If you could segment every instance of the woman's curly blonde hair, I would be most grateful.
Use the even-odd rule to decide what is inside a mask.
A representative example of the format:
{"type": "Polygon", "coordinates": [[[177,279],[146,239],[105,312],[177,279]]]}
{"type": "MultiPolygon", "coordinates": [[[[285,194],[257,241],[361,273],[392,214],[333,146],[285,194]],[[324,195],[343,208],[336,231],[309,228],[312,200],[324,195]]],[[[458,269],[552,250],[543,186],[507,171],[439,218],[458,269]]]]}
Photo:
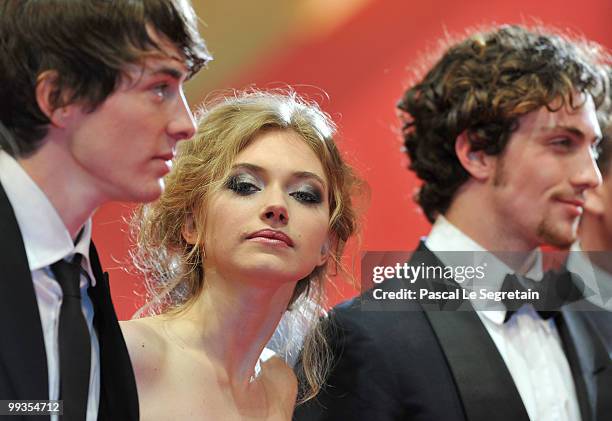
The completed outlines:
{"type": "Polygon", "coordinates": [[[363,185],[351,168],[344,161],[334,141],[336,127],[329,117],[314,103],[307,102],[292,91],[265,92],[252,90],[220,98],[201,111],[198,120],[198,129],[193,139],[181,143],[171,172],[165,179],[165,189],[158,201],[138,207],[131,220],[131,229],[135,244],[131,253],[135,267],[144,274],[148,302],[137,314],[179,314],[198,299],[206,278],[202,264],[205,257],[204,233],[197,227],[204,227],[208,200],[211,194],[222,187],[238,154],[247,147],[255,136],[265,130],[274,129],[290,130],[298,134],[320,159],[329,183],[329,232],[332,243],[330,251],[331,263],[316,268],[306,278],[299,280],[289,303],[289,310],[299,297],[306,296],[318,306],[319,311],[309,311],[313,316],[310,332],[305,338],[301,358],[304,369],[302,382],[308,385],[300,401],[305,401],[316,395],[326,375],[330,362],[326,341],[318,321],[324,300],[323,284],[327,276],[327,265],[332,264],[342,271],[341,258],[346,241],[357,232],[357,219],[351,196],[363,185]],[[198,240],[195,247],[184,240],[182,231],[185,224],[195,224],[198,240]]]}

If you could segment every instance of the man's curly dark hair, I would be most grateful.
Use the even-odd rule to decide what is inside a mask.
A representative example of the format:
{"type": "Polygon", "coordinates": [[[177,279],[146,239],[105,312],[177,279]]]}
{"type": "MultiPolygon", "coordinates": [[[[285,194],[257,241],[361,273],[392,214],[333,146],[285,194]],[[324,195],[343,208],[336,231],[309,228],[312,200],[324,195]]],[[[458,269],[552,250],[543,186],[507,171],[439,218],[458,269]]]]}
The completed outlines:
{"type": "MultiPolygon", "coordinates": [[[[610,167],[612,159],[612,89],[610,89],[608,93],[609,107],[602,109],[599,113],[598,120],[602,133],[602,139],[599,146],[599,152],[597,160],[597,164],[604,180],[611,174],[610,167]]],[[[612,80],[612,66],[608,66],[607,71],[611,82],[612,80]]]]}
{"type": "Polygon", "coordinates": [[[607,106],[609,80],[604,65],[610,61],[609,53],[596,44],[582,39],[572,39],[566,35],[553,33],[541,28],[528,29],[520,26],[502,26],[491,31],[474,34],[462,42],[450,46],[424,78],[406,91],[397,106],[403,113],[403,134],[405,148],[410,160],[409,168],[424,182],[415,198],[430,222],[447,211],[457,190],[470,177],[459,161],[455,152],[455,141],[460,134],[465,133],[473,151],[482,151],[490,155],[498,155],[503,151],[511,135],[518,127],[518,120],[521,116],[545,106],[553,112],[567,105],[576,109],[583,104],[574,97],[576,92],[590,94],[597,109],[607,106]]]}

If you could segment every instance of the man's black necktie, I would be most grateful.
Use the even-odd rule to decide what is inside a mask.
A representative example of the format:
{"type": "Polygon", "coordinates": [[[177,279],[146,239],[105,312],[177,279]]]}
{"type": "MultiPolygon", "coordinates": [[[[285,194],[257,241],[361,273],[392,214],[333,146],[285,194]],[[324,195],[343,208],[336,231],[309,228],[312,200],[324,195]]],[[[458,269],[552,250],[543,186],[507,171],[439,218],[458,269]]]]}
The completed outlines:
{"type": "Polygon", "coordinates": [[[503,299],[507,309],[504,323],[508,321],[515,312],[521,307],[526,304],[532,304],[535,309],[543,319],[548,319],[557,315],[561,307],[584,298],[585,288],[584,284],[578,276],[568,271],[550,271],[546,272],[542,280],[538,282],[526,277],[514,274],[507,274],[500,290],[506,292],[526,292],[531,291],[539,294],[539,299],[503,299]]]}
{"type": "Polygon", "coordinates": [[[63,401],[63,421],[84,421],[86,417],[89,387],[91,356],[91,341],[86,321],[81,306],[80,279],[82,254],[76,254],[72,262],[61,260],[53,264],[51,268],[64,293],[60,311],[59,326],[60,390],[60,397],[63,401]]]}

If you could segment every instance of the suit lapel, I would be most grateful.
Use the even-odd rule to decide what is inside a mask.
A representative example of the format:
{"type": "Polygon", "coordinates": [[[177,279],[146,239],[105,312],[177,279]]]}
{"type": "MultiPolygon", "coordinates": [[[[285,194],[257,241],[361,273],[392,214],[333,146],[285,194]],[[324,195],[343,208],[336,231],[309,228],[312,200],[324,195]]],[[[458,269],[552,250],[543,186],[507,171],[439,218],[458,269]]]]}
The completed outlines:
{"type": "Polygon", "coordinates": [[[608,349],[603,334],[612,329],[612,314],[604,311],[600,312],[593,305],[590,312],[584,307],[591,303],[581,303],[580,310],[576,310],[569,306],[562,311],[562,316],[557,319],[558,328],[574,378],[583,419],[607,420],[612,412],[612,369],[611,354],[612,350],[608,349]],[[606,319],[603,326],[599,324],[600,319],[606,319]]]}
{"type": "Polygon", "coordinates": [[[49,394],[47,361],[40,317],[34,288],[23,242],[13,210],[4,190],[0,184],[0,232],[2,236],[0,243],[0,330],[3,340],[0,350],[0,363],[4,365],[8,375],[8,381],[16,399],[48,399],[49,394]]]}
{"type": "MultiPolygon", "coordinates": [[[[495,419],[501,421],[529,421],[528,415],[512,378],[498,350],[475,311],[464,308],[465,311],[426,311],[427,316],[436,335],[452,372],[463,404],[467,419],[471,421],[489,421],[494,413],[495,419]]],[[[444,266],[431,251],[421,243],[417,251],[420,256],[419,260],[430,266],[444,266]]],[[[457,283],[452,289],[460,287],[457,283]]],[[[466,301],[463,306],[470,304],[466,301]]]]}
{"type": "Polygon", "coordinates": [[[609,419],[612,412],[612,312],[606,311],[598,311],[584,314],[588,319],[590,324],[597,335],[598,342],[601,346],[598,353],[597,361],[601,361],[596,372],[593,373],[596,377],[597,389],[596,417],[597,421],[604,421],[604,419],[609,419]]]}
{"type": "Polygon", "coordinates": [[[529,421],[528,415],[512,378],[502,358],[476,313],[469,311],[446,312],[442,311],[427,311],[426,313],[439,341],[452,372],[463,403],[467,419],[471,421],[487,421],[491,419],[491,414],[495,414],[495,419],[499,421],[516,421],[520,420],[529,421]]]}
{"type": "MultiPolygon", "coordinates": [[[[4,190],[0,184],[0,232],[4,241],[0,241],[0,333],[3,338],[9,338],[0,345],[0,365],[7,376],[0,379],[0,390],[8,394],[4,398],[21,399],[48,399],[49,394],[47,361],[43,334],[35,292],[23,242],[13,210],[4,190]]],[[[99,420],[121,419],[128,421],[139,419],[137,391],[133,372],[126,345],[120,330],[111,299],[107,273],[103,275],[95,247],[91,244],[90,259],[96,282],[96,287],[90,287],[88,291],[94,307],[94,325],[98,334],[100,346],[100,365],[101,375],[99,420]]],[[[50,417],[38,417],[42,421],[50,417]]]]}
{"type": "Polygon", "coordinates": [[[88,293],[95,308],[94,325],[99,338],[100,350],[100,376],[101,380],[100,395],[99,420],[119,419],[129,421],[135,421],[139,420],[137,390],[131,363],[125,342],[119,326],[116,314],[112,303],[107,272],[103,273],[95,247],[92,242],[90,250],[90,260],[93,272],[96,279],[96,286],[89,288],[88,293]]]}

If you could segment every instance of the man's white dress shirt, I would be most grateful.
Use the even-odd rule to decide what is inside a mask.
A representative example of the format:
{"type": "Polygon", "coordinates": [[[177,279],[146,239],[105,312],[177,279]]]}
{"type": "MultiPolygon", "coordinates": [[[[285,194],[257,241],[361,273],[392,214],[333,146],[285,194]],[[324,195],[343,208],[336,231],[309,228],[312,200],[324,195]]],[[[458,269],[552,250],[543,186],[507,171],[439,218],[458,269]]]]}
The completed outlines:
{"type": "MultiPolygon", "coordinates": [[[[59,215],[45,195],[14,158],[4,151],[0,149],[0,182],[6,193],[15,214],[23,240],[36,295],[41,321],[47,361],[49,384],[49,400],[59,400],[60,386],[60,366],[58,346],[58,335],[60,308],[62,301],[62,291],[49,266],[61,259],[71,260],[75,253],[83,254],[82,266],[95,286],[95,281],[90,264],[89,255],[92,228],[91,219],[87,222],[76,245],[59,215]]],[[[82,308],[91,337],[91,358],[90,381],[86,421],[96,421],[98,412],[100,389],[99,343],[93,325],[94,312],[92,303],[87,293],[89,282],[86,275],[82,272],[80,283],[82,302],[82,308]]],[[[59,416],[53,415],[50,421],[57,421],[59,416]]]]}
{"type": "MultiPolygon", "coordinates": [[[[495,344],[513,379],[530,419],[534,421],[581,421],[580,411],[571,370],[563,350],[562,343],[553,320],[543,320],[531,305],[522,307],[504,324],[506,310],[477,311],[478,316],[495,344]]],[[[462,259],[461,254],[441,253],[463,251],[485,252],[486,250],[440,215],[424,243],[445,265],[474,264],[474,262],[452,262],[448,259],[462,259]]],[[[488,253],[485,258],[487,260],[486,279],[490,290],[499,290],[506,275],[515,272],[492,254],[488,253]]],[[[539,251],[532,267],[527,271],[526,276],[535,280],[542,280],[542,260],[539,251]]],[[[485,254],[481,252],[479,259],[485,254]]]]}

